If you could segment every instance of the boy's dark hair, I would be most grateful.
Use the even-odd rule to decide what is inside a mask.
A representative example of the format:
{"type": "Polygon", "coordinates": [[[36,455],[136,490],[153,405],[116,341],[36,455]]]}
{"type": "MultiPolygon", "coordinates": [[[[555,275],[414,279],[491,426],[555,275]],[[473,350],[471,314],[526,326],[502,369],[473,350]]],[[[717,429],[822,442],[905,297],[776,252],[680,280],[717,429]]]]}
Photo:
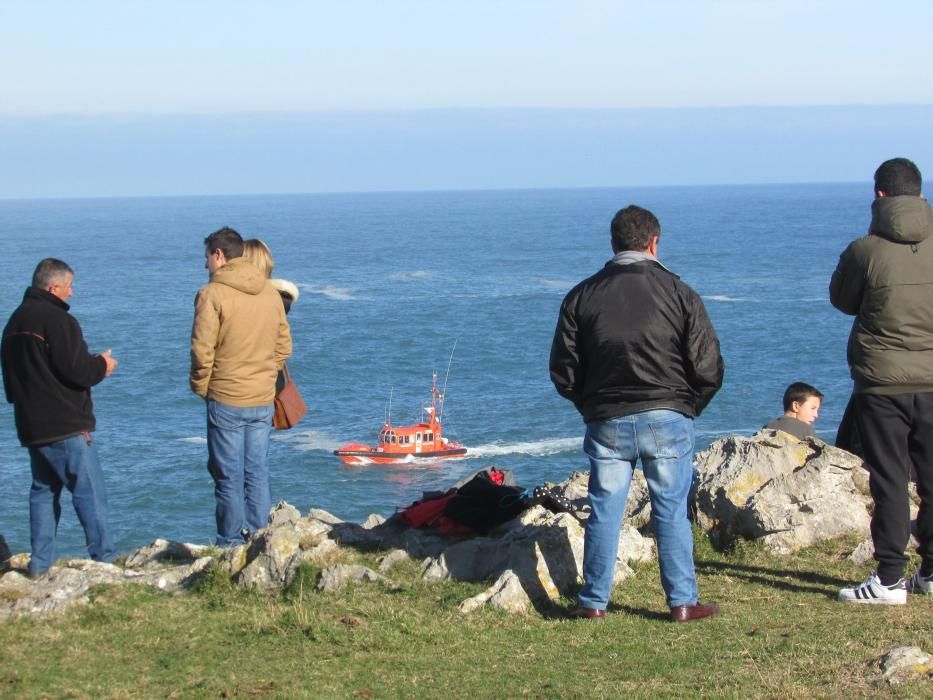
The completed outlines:
{"type": "Polygon", "coordinates": [[[917,196],[921,195],[922,177],[919,169],[911,160],[904,158],[895,158],[886,161],[879,166],[874,175],[874,186],[875,192],[883,192],[888,196],[900,196],[904,195],[917,196]]]}
{"type": "Polygon", "coordinates": [[[53,282],[62,281],[70,274],[73,276],[73,271],[67,263],[58,259],[52,258],[47,258],[40,261],[35,269],[32,279],[31,286],[38,289],[46,290],[51,286],[53,282]]]}
{"type": "Polygon", "coordinates": [[[243,240],[240,234],[232,228],[224,227],[208,235],[204,240],[204,244],[208,254],[212,254],[215,250],[220,249],[227,260],[241,257],[243,253],[243,240]]]}
{"type": "Polygon", "coordinates": [[[612,240],[617,252],[628,251],[643,251],[648,247],[653,237],[660,236],[661,230],[659,221],[652,212],[635,205],[631,205],[618,211],[612,220],[610,228],[612,240]]]}
{"type": "Polygon", "coordinates": [[[795,382],[788,386],[784,393],[783,402],[784,411],[790,410],[794,402],[803,403],[810,397],[815,397],[821,400],[824,395],[814,387],[808,384],[800,382],[795,382]]]}

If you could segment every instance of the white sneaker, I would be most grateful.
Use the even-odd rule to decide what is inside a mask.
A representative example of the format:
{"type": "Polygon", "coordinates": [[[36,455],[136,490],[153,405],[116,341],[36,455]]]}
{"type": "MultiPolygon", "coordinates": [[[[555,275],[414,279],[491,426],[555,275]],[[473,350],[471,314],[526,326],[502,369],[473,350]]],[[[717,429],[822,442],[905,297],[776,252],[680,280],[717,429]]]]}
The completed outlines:
{"type": "Polygon", "coordinates": [[[933,595],[933,575],[925,577],[921,575],[919,568],[906,583],[906,590],[911,593],[933,595]]]}
{"type": "Polygon", "coordinates": [[[905,580],[901,579],[891,586],[883,586],[876,572],[872,573],[863,583],[852,588],[844,588],[839,591],[838,600],[849,603],[898,605],[906,605],[907,591],[905,580]]]}

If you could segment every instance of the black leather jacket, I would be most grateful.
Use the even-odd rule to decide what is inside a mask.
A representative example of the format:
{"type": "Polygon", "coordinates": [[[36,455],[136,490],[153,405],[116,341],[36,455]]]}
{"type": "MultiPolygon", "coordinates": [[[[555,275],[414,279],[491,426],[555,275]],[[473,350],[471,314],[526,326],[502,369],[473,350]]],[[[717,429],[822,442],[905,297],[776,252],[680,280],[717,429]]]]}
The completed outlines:
{"type": "Polygon", "coordinates": [[[652,409],[667,408],[691,417],[698,416],[721,386],[725,370],[718,339],[699,295],[654,259],[625,265],[610,262],[601,271],[582,282],[569,292],[562,304],[550,356],[550,378],[560,394],[573,402],[585,421],[604,420],[652,409]]]}

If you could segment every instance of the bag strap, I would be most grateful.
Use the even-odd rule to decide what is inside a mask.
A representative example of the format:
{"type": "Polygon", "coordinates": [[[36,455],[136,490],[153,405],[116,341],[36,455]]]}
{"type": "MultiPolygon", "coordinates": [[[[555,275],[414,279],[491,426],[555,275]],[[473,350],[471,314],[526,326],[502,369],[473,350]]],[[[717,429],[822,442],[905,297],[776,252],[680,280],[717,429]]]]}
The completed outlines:
{"type": "Polygon", "coordinates": [[[287,361],[283,366],[283,372],[286,384],[291,383],[291,379],[287,364],[287,361]]]}

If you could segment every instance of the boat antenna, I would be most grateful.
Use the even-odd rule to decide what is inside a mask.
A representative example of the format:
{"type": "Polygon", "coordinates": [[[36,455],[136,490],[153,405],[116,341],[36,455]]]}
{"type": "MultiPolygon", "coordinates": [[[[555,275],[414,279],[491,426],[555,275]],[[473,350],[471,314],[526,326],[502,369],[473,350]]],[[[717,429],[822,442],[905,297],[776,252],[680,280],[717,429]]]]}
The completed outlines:
{"type": "Polygon", "coordinates": [[[391,412],[392,398],[394,390],[394,386],[390,386],[390,395],[386,412],[386,416],[385,421],[386,425],[391,426],[391,412]]]}
{"type": "Polygon", "coordinates": [[[443,416],[446,398],[447,387],[452,360],[458,339],[455,340],[450,356],[444,382],[444,386],[441,398],[441,406],[440,415],[438,418],[438,422],[443,423],[443,416]]]}

